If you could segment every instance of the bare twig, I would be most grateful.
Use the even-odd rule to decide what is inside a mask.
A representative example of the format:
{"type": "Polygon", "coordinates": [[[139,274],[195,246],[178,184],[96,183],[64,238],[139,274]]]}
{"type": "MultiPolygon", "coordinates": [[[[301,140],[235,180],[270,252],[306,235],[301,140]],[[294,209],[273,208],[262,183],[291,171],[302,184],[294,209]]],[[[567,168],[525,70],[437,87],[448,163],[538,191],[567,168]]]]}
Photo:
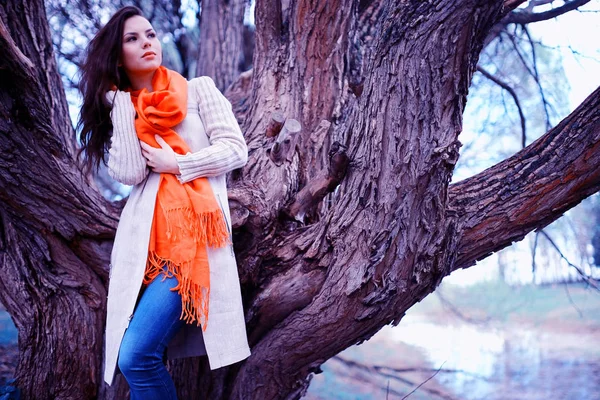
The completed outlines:
{"type": "MultiPolygon", "coordinates": [[[[480,379],[488,380],[487,377],[471,373],[461,369],[425,368],[413,367],[397,368],[381,365],[368,365],[336,355],[332,358],[345,364],[348,366],[356,367],[361,369],[365,369],[371,371],[375,371],[381,374],[389,374],[392,372],[397,374],[418,372],[427,373],[435,371],[447,373],[459,373],[468,375],[480,379]]],[[[411,383],[406,380],[405,382],[411,383]]]]}
{"type": "Polygon", "coordinates": [[[539,236],[539,232],[536,232],[535,235],[534,244],[532,252],[532,273],[534,281],[535,283],[536,265],[536,258],[537,248],[539,236]]]}
{"type": "Polygon", "coordinates": [[[570,266],[577,270],[577,271],[584,281],[597,290],[600,291],[600,281],[589,276],[583,272],[580,268],[569,261],[564,255],[560,249],[548,234],[544,231],[540,229],[540,232],[550,243],[558,253],[563,260],[570,266]]]}
{"type": "Polygon", "coordinates": [[[504,0],[503,9],[502,15],[505,15],[513,10],[526,1],[527,0],[504,0]]]}
{"type": "Polygon", "coordinates": [[[513,98],[517,107],[519,114],[521,123],[522,137],[522,147],[524,148],[526,145],[526,123],[524,114],[517,95],[513,88],[505,82],[494,76],[478,65],[477,69],[482,75],[507,91],[513,98]]]}
{"type": "Polygon", "coordinates": [[[438,296],[443,305],[448,308],[451,312],[461,319],[469,323],[473,324],[477,324],[479,325],[488,323],[492,319],[489,317],[484,318],[486,319],[478,320],[474,319],[465,315],[456,307],[448,300],[443,296],[441,290],[438,288],[434,293],[438,296]]]}
{"type": "Polygon", "coordinates": [[[579,308],[577,307],[572,298],[568,289],[568,282],[564,282],[563,286],[564,288],[570,303],[575,309],[578,313],[581,319],[582,317],[583,319],[583,314],[579,308]]]}
{"type": "Polygon", "coordinates": [[[423,385],[435,376],[440,370],[443,365],[446,361],[444,361],[440,367],[436,372],[423,382],[421,383],[414,389],[401,399],[403,400],[407,398],[413,393],[416,391],[423,385]]]}
{"type": "MultiPolygon", "coordinates": [[[[515,33],[513,34],[506,32],[513,46],[518,57],[528,73],[534,80],[539,89],[543,104],[545,115],[546,113],[546,127],[548,131],[551,127],[549,120],[548,106],[550,106],[546,99],[545,93],[538,74],[537,70],[536,59],[534,55],[533,57],[533,68],[529,66],[529,65],[521,51],[520,47],[515,38],[520,38],[515,33]]],[[[533,44],[530,40],[533,55],[534,54],[533,44]]]]}
{"type": "Polygon", "coordinates": [[[532,62],[532,66],[534,74],[533,76],[538,86],[542,100],[546,117],[546,130],[550,130],[552,127],[548,110],[548,102],[546,99],[545,93],[542,87],[539,77],[539,73],[537,65],[537,60],[535,46],[531,36],[527,27],[523,24],[522,28],[526,35],[528,39],[531,49],[532,62]]]}
{"type": "MultiPolygon", "coordinates": [[[[399,373],[416,372],[429,372],[434,371],[434,374],[426,380],[420,384],[412,391],[403,398],[413,393],[425,383],[435,376],[438,372],[459,373],[465,373],[483,379],[487,379],[487,378],[475,375],[462,370],[444,369],[441,366],[437,369],[425,368],[408,368],[400,369],[381,366],[370,366],[338,356],[331,358],[340,362],[346,366],[364,371],[368,373],[374,373],[385,378],[393,379],[408,385],[413,386],[417,384],[409,380],[398,375],[399,373]]],[[[453,397],[436,389],[427,388],[423,387],[422,390],[447,400],[453,400],[453,397]]],[[[395,394],[402,395],[399,393],[394,391],[395,394]]],[[[393,392],[391,388],[389,392],[393,392]]]]}
{"type": "Polygon", "coordinates": [[[574,0],[566,3],[562,6],[543,12],[535,13],[528,11],[513,11],[504,18],[503,22],[521,24],[527,24],[551,19],[557,17],[570,11],[572,11],[588,3],[591,0],[574,0]]]}
{"type": "Polygon", "coordinates": [[[389,396],[390,385],[390,381],[389,378],[387,382],[386,395],[386,400],[388,400],[389,396]]]}

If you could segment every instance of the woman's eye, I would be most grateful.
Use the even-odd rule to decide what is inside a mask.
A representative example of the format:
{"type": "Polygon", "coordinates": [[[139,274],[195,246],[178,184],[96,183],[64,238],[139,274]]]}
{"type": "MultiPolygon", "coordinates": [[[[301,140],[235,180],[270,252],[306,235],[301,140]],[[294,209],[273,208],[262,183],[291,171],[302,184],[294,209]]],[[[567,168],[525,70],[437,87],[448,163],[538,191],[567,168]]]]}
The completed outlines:
{"type": "Polygon", "coordinates": [[[156,37],[156,34],[154,33],[150,33],[148,36],[152,38],[156,37]]]}
{"type": "Polygon", "coordinates": [[[131,36],[125,41],[129,42],[136,39],[134,36],[131,36]]]}

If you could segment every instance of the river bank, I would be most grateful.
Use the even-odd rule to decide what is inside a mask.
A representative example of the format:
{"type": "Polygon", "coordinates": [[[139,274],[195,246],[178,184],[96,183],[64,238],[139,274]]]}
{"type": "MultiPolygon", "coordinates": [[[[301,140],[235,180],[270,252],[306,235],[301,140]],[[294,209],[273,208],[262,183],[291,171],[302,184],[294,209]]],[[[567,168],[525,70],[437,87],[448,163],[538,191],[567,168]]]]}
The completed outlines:
{"type": "Polygon", "coordinates": [[[324,372],[313,377],[306,398],[310,400],[341,399],[363,400],[370,399],[401,399],[411,393],[408,398],[415,400],[436,399],[536,400],[547,399],[600,400],[600,293],[580,284],[537,286],[512,287],[501,282],[485,282],[468,287],[441,284],[438,293],[432,294],[411,309],[397,327],[386,326],[372,338],[361,345],[351,347],[325,363],[322,368],[324,372]],[[418,385],[427,381],[412,393],[418,385]]]}

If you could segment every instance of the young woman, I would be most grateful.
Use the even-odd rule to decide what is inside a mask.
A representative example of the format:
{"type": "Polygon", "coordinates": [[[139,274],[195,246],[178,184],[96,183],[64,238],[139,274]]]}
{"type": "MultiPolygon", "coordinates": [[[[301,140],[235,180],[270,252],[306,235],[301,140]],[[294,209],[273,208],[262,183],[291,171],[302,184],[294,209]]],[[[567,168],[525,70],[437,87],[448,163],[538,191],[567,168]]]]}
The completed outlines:
{"type": "Polygon", "coordinates": [[[121,215],[111,256],[106,322],[104,379],[111,386],[118,367],[129,384],[132,399],[177,399],[173,382],[165,366],[165,359],[207,355],[211,370],[245,359],[249,354],[238,273],[231,241],[231,226],[225,175],[229,171],[244,166],[247,160],[247,147],[228,100],[220,92],[208,76],[188,81],[176,72],[162,66],[161,44],[149,22],[136,7],[125,7],[116,12],[89,44],[82,72],[80,87],[84,99],[79,124],[87,168],[97,167],[108,152],[107,170],[113,178],[133,188],[121,215]]]}

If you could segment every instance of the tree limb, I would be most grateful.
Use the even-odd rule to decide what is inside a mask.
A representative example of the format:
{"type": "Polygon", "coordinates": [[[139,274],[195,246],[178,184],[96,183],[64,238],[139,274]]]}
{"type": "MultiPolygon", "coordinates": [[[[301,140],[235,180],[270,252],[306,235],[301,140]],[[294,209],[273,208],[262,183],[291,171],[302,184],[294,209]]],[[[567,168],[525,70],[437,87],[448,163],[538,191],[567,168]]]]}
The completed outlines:
{"type": "Polygon", "coordinates": [[[25,56],[17,46],[11,37],[10,33],[1,18],[0,20],[0,50],[3,54],[2,61],[0,64],[0,69],[9,69],[14,68],[21,71],[21,75],[29,75],[29,70],[33,70],[34,66],[30,59],[25,56]]]}
{"type": "Polygon", "coordinates": [[[448,210],[460,221],[462,233],[460,240],[459,253],[453,269],[465,268],[522,238],[532,230],[542,228],[560,217],[566,211],[600,189],[600,102],[600,88],[597,88],[581,105],[554,128],[533,143],[510,158],[472,177],[450,186],[448,210]]]}

